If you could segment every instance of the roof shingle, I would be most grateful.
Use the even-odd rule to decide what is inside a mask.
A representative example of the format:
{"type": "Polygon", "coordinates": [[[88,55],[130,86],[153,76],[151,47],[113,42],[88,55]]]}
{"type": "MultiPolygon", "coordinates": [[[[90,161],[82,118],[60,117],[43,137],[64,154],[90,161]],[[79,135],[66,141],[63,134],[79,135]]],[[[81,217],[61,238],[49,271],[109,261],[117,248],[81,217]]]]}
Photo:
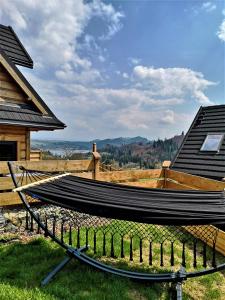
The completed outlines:
{"type": "Polygon", "coordinates": [[[185,172],[192,174],[215,179],[220,180],[225,177],[225,141],[224,136],[221,144],[219,152],[213,151],[200,151],[202,145],[206,138],[207,134],[214,134],[218,133],[225,134],[225,105],[218,105],[216,106],[201,107],[198,112],[189,130],[186,135],[184,140],[173,162],[172,163],[171,168],[178,171],[185,172]]]}
{"type": "Polygon", "coordinates": [[[0,24],[0,47],[3,52],[7,55],[14,64],[16,64],[30,68],[33,68],[33,62],[31,58],[26,50],[13,30],[10,26],[5,26],[0,24]]]}

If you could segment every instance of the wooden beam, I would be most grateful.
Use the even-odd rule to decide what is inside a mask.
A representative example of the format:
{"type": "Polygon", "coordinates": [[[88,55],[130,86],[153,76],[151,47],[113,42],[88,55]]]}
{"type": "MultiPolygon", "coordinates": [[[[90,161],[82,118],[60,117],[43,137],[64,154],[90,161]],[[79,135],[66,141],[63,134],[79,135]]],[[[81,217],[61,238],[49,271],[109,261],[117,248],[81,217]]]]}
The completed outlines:
{"type": "MultiPolygon", "coordinates": [[[[22,204],[21,200],[18,194],[13,192],[8,192],[6,193],[0,193],[0,206],[5,206],[18,205],[22,204]]],[[[28,202],[38,202],[37,200],[33,199],[28,202]]]]}
{"type": "Polygon", "coordinates": [[[150,180],[142,182],[138,181],[132,182],[122,182],[119,184],[123,185],[126,185],[139,187],[146,188],[162,188],[164,183],[164,179],[154,179],[150,180]]]}
{"type": "MultiPolygon", "coordinates": [[[[58,172],[70,172],[87,171],[91,171],[93,170],[93,166],[91,160],[44,160],[40,161],[18,161],[14,162],[15,166],[22,166],[26,168],[26,169],[30,169],[39,171],[58,172]]],[[[9,174],[9,172],[7,162],[0,162],[0,174],[9,174]]]]}
{"type": "Polygon", "coordinates": [[[14,186],[14,185],[12,181],[11,177],[0,177],[0,191],[3,190],[9,190],[15,187],[14,186]]]}
{"type": "Polygon", "coordinates": [[[179,182],[172,181],[168,179],[167,179],[165,184],[164,187],[166,189],[184,190],[196,190],[196,188],[186,185],[178,183],[179,182]]]}
{"type": "Polygon", "coordinates": [[[100,155],[97,151],[97,147],[96,143],[93,143],[92,149],[92,153],[93,167],[93,179],[97,180],[98,178],[100,166],[100,160],[101,156],[100,155]]]}
{"type": "Polygon", "coordinates": [[[223,182],[205,178],[181,172],[175,171],[170,169],[166,169],[166,177],[175,181],[179,183],[196,189],[212,191],[219,191],[224,190],[225,186],[225,183],[223,182]]]}
{"type": "Polygon", "coordinates": [[[31,130],[27,129],[26,134],[26,160],[30,160],[30,131],[31,130]]]}
{"type": "Polygon", "coordinates": [[[141,180],[142,179],[146,179],[146,180],[154,178],[157,179],[160,177],[163,177],[163,170],[161,169],[152,169],[150,170],[131,170],[113,171],[103,172],[99,172],[98,176],[98,180],[112,182],[127,182],[132,181],[132,182],[141,180]]]}
{"type": "Polygon", "coordinates": [[[165,160],[164,162],[163,160],[162,167],[163,168],[169,168],[171,164],[171,161],[165,160]]]}

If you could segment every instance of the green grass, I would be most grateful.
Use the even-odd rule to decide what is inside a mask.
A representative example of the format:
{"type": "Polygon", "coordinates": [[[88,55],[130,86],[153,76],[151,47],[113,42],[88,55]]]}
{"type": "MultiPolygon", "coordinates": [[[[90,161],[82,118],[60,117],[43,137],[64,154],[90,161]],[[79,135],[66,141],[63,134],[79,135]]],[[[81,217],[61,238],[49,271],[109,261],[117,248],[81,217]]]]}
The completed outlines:
{"type": "MultiPolygon", "coordinates": [[[[49,285],[44,288],[40,288],[40,282],[52,268],[60,262],[64,256],[64,251],[54,243],[47,239],[41,238],[35,238],[27,243],[17,242],[11,243],[7,243],[0,245],[0,300],[26,300],[30,299],[45,300],[73,300],[78,299],[105,300],[122,300],[169,299],[169,284],[142,284],[97,271],[74,260],[73,260],[61,271],[49,285]]],[[[221,272],[195,279],[190,279],[184,283],[184,299],[225,299],[225,282],[224,273],[221,272]]],[[[121,265],[122,261],[118,259],[116,264],[121,265]]],[[[135,261],[130,266],[136,267],[135,261]]],[[[126,259],[122,264],[127,265],[126,259]]]]}

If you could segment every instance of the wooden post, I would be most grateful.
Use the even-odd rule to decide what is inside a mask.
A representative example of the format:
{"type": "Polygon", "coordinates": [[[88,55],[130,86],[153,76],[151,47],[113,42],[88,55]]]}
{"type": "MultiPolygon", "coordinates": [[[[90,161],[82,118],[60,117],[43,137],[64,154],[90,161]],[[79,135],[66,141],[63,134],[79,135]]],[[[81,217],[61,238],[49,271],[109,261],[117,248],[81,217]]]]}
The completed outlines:
{"type": "Polygon", "coordinates": [[[162,165],[163,172],[164,182],[163,188],[166,188],[167,178],[167,174],[166,170],[169,169],[170,165],[171,165],[171,161],[164,161],[162,165]]]}
{"type": "Polygon", "coordinates": [[[99,172],[100,166],[100,160],[101,156],[100,155],[97,151],[97,147],[96,143],[93,143],[92,151],[93,159],[93,171],[92,175],[93,174],[92,178],[95,180],[97,180],[99,172]]]}
{"type": "Polygon", "coordinates": [[[26,156],[25,160],[30,160],[30,132],[29,128],[26,132],[26,156]]]}

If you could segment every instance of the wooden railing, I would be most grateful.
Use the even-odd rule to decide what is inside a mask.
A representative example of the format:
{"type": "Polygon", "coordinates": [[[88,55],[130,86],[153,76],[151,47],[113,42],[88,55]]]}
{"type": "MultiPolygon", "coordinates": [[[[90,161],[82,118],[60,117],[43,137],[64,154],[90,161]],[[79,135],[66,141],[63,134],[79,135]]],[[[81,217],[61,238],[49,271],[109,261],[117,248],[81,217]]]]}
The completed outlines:
{"type": "MultiPolygon", "coordinates": [[[[14,162],[15,167],[18,166],[22,166],[27,169],[52,172],[69,172],[77,176],[105,181],[121,183],[122,184],[132,185],[144,187],[163,188],[164,184],[164,170],[160,169],[156,170],[131,170],[109,171],[101,171],[100,156],[97,150],[96,144],[93,144],[92,155],[92,159],[86,160],[40,160],[20,161],[14,162]]],[[[9,173],[7,162],[0,162],[0,207],[5,206],[16,205],[21,203],[17,193],[11,192],[14,186],[9,173]]],[[[16,172],[20,172],[18,169],[16,172]]]]}

